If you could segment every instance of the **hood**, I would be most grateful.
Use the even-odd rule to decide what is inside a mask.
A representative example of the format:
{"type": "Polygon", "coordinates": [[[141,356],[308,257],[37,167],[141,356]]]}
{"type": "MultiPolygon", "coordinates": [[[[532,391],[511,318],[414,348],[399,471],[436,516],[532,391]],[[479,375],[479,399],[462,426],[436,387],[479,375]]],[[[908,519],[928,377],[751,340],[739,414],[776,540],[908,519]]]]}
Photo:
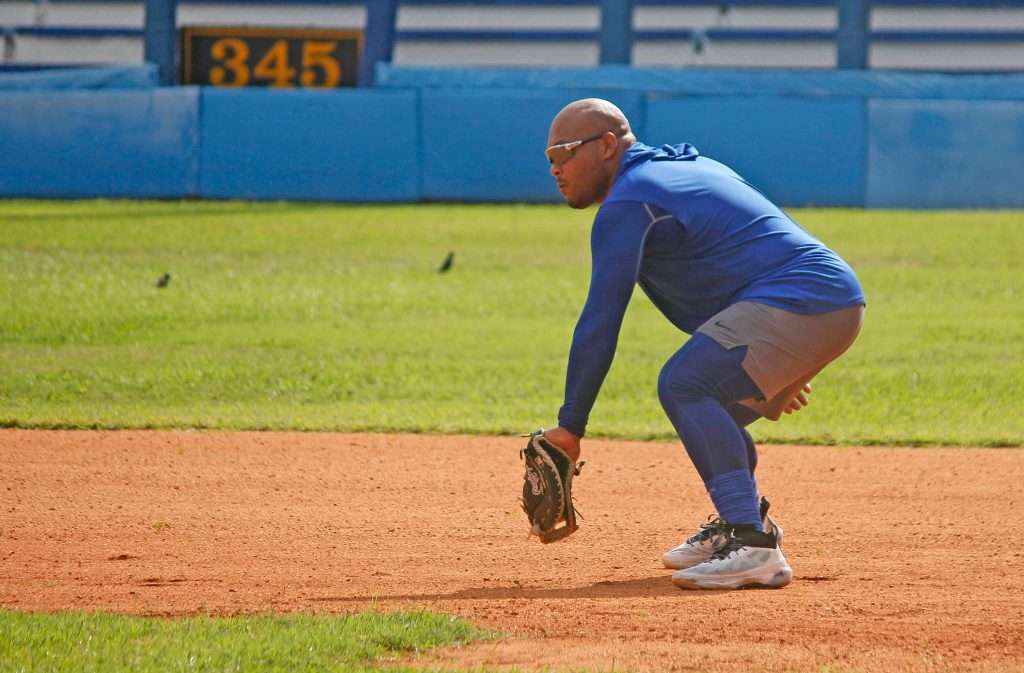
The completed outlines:
{"type": "Polygon", "coordinates": [[[700,156],[699,152],[693,145],[686,143],[675,145],[663,145],[659,148],[648,146],[638,142],[632,145],[624,154],[622,168],[625,169],[649,161],[694,161],[700,156]]]}

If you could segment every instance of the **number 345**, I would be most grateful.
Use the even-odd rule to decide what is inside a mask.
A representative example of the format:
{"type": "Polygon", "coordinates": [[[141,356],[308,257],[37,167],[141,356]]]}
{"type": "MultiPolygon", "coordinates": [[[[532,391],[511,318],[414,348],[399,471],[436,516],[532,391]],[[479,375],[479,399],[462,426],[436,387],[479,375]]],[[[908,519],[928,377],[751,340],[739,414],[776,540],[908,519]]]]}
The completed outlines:
{"type": "MultiPolygon", "coordinates": [[[[239,87],[248,85],[251,80],[267,81],[271,87],[293,87],[298,73],[289,63],[288,45],[286,40],[277,40],[251,70],[249,65],[251,52],[248,42],[235,38],[224,38],[214,42],[211,48],[211,56],[222,64],[210,69],[210,80],[214,85],[239,87]]],[[[307,40],[302,43],[302,70],[298,80],[302,87],[334,88],[341,80],[341,66],[333,54],[337,44],[333,42],[307,40]],[[318,73],[322,73],[322,79],[318,81],[318,73]]]]}

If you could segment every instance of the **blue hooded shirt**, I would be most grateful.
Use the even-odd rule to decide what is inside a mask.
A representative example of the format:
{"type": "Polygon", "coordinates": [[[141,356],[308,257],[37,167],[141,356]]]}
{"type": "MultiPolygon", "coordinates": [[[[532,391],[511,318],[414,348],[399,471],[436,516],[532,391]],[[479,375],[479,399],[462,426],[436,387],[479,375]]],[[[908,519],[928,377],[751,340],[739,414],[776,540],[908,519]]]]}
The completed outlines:
{"type": "Polygon", "coordinates": [[[829,248],[806,232],[768,199],[725,165],[703,156],[690,144],[655,148],[635,142],[624,154],[616,179],[594,221],[591,234],[592,271],[589,293],[574,333],[567,372],[565,401],[559,413],[559,425],[582,437],[592,407],[612,361],[621,324],[635,284],[639,284],[655,306],[679,329],[689,334],[721,310],[742,300],[760,303],[802,314],[822,313],[865,303],[862,289],[851,267],[829,248]]]}

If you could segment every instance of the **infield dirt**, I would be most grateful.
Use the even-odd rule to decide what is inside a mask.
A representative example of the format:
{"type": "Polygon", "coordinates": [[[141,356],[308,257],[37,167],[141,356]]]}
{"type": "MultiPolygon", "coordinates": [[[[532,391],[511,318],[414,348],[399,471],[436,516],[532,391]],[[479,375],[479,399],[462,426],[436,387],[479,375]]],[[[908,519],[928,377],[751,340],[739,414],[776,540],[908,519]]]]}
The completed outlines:
{"type": "Polygon", "coordinates": [[[672,585],[659,555],[694,531],[711,507],[679,444],[587,441],[583,452],[588,464],[575,485],[582,530],[564,542],[545,546],[530,538],[518,501],[523,471],[517,453],[523,439],[461,436],[119,431],[103,432],[0,430],[0,606],[20,610],[96,610],[153,615],[325,612],[422,608],[451,613],[510,635],[504,639],[430,653],[404,662],[428,667],[662,671],[1024,671],[1024,494],[1024,453],[1015,449],[913,449],[768,446],[762,449],[759,483],[786,533],[784,548],[796,576],[787,589],[714,593],[681,591],[672,585]]]}

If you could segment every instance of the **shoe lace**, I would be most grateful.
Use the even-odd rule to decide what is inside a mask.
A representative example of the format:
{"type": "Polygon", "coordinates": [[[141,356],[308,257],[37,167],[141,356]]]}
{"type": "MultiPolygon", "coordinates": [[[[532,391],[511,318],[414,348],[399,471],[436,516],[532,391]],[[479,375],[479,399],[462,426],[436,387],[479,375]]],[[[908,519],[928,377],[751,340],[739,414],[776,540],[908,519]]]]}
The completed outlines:
{"type": "Polygon", "coordinates": [[[713,515],[709,515],[707,522],[701,525],[698,532],[685,541],[689,544],[696,544],[710,539],[714,536],[725,531],[727,526],[726,522],[719,517],[713,515]]]}
{"type": "Polygon", "coordinates": [[[733,535],[729,533],[726,543],[714,551],[708,561],[718,561],[727,559],[731,555],[739,551],[745,547],[743,543],[733,535]]]}

